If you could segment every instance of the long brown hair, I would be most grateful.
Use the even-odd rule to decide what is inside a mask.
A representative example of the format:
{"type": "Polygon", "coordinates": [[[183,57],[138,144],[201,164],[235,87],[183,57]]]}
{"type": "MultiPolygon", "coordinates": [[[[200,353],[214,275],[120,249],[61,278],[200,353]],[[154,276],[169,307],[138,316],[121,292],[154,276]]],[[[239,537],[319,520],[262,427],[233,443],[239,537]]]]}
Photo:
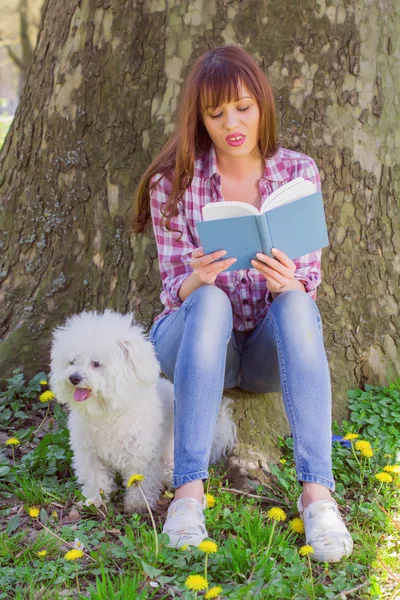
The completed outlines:
{"type": "Polygon", "coordinates": [[[270,159],[277,151],[279,146],[276,119],[275,103],[272,91],[264,73],[253,57],[241,48],[234,46],[224,46],[215,48],[201,55],[194,64],[188,76],[179,105],[176,129],[161,151],[144,173],[137,187],[130,217],[130,226],[132,233],[142,233],[151,221],[150,210],[150,192],[164,175],[172,184],[171,193],[162,212],[166,228],[170,230],[170,219],[177,214],[177,206],[185,191],[191,184],[194,173],[194,162],[197,157],[209,151],[212,141],[203,123],[201,114],[204,106],[219,107],[224,101],[229,102],[239,98],[239,82],[243,82],[257,100],[260,113],[259,136],[259,148],[263,159],[270,159]],[[151,184],[152,177],[159,173],[160,177],[151,184]]]}

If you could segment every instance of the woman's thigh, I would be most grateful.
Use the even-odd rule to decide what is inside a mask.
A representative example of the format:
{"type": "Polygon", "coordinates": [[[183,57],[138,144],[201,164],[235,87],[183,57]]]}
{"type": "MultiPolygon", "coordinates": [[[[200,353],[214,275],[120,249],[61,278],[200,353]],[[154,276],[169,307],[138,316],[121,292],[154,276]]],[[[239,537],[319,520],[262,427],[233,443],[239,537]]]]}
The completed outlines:
{"type": "Polygon", "coordinates": [[[321,353],[321,337],[323,343],[323,334],[320,314],[316,304],[306,293],[297,290],[282,293],[275,299],[266,315],[251,333],[243,347],[241,359],[241,378],[240,387],[245,390],[257,393],[277,392],[281,391],[281,375],[280,370],[284,361],[292,370],[301,365],[301,360],[305,364],[312,360],[316,365],[319,359],[316,353],[321,353]]]}
{"type": "MultiPolygon", "coordinates": [[[[173,382],[176,362],[181,345],[187,320],[186,308],[189,297],[176,311],[170,313],[158,321],[154,323],[149,333],[149,338],[153,345],[163,373],[173,382]]],[[[193,296],[198,290],[192,293],[193,311],[190,317],[199,321],[199,333],[205,340],[205,344],[198,345],[200,353],[205,346],[208,354],[220,351],[215,346],[213,338],[218,336],[218,328],[222,321],[226,321],[227,313],[230,309],[226,303],[230,301],[220,296],[225,293],[213,286],[211,289],[199,288],[201,291],[196,295],[200,298],[193,296]],[[200,315],[195,315],[200,309],[202,313],[201,318],[206,317],[200,324],[200,315]],[[209,319],[204,313],[209,312],[209,319]],[[208,334],[204,329],[209,329],[208,334]],[[218,311],[220,314],[218,319],[218,311]]],[[[240,368],[240,357],[233,329],[227,346],[226,367],[224,381],[224,389],[236,387],[240,368]]],[[[194,344],[199,340],[194,339],[190,342],[194,344]]],[[[226,344],[226,340],[220,343],[226,344]]]]}

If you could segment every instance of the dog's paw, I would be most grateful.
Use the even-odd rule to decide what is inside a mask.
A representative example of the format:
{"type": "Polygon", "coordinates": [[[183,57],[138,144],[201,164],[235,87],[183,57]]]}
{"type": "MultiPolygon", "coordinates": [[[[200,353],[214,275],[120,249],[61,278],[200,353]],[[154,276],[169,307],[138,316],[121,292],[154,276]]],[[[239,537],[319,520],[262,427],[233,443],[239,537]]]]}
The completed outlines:
{"type": "MultiPolygon", "coordinates": [[[[144,500],[142,495],[138,489],[129,489],[126,494],[124,500],[124,508],[126,513],[136,513],[143,514],[148,512],[147,506],[144,500]]],[[[151,508],[154,508],[155,504],[154,498],[151,497],[147,497],[147,500],[151,508]]]]}
{"type": "Polygon", "coordinates": [[[141,502],[139,501],[134,501],[130,499],[125,498],[124,503],[124,509],[125,513],[130,514],[136,513],[141,514],[145,514],[147,511],[147,507],[143,500],[141,502]]]}

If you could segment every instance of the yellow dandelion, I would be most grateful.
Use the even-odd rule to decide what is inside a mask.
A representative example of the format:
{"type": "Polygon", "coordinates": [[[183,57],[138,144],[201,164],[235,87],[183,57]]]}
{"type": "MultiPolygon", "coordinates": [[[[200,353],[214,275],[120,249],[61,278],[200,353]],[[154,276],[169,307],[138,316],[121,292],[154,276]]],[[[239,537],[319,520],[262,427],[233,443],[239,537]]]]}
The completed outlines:
{"type": "Polygon", "coordinates": [[[38,551],[36,554],[38,555],[36,556],[43,557],[47,555],[47,550],[41,550],[43,551],[38,551]]]}
{"type": "Polygon", "coordinates": [[[39,515],[39,508],[35,507],[29,507],[28,512],[29,512],[29,516],[33,518],[37,518],[39,515]]]}
{"type": "Polygon", "coordinates": [[[198,549],[208,554],[209,553],[214,553],[218,551],[218,547],[216,543],[210,540],[204,540],[198,545],[198,549]]]}
{"type": "Polygon", "coordinates": [[[284,464],[288,461],[286,459],[282,458],[281,457],[280,462],[282,464],[284,464]]]}
{"type": "Polygon", "coordinates": [[[69,561],[73,561],[78,559],[82,557],[83,555],[83,551],[78,549],[73,549],[69,551],[64,555],[64,558],[69,561]]]}
{"type": "Polygon", "coordinates": [[[385,471],[396,474],[400,474],[400,465],[388,465],[383,468],[383,471],[385,471]]]}
{"type": "Polygon", "coordinates": [[[207,493],[206,495],[205,493],[206,503],[206,507],[208,508],[212,508],[215,506],[216,502],[215,497],[212,495],[207,493]]]}
{"type": "Polygon", "coordinates": [[[298,517],[292,519],[289,523],[291,529],[294,533],[303,534],[304,534],[305,529],[304,528],[304,524],[302,519],[298,517]]]}
{"type": "Polygon", "coordinates": [[[376,473],[375,477],[378,481],[386,483],[389,483],[393,481],[393,478],[389,473],[381,472],[377,474],[376,473]]]}
{"type": "Polygon", "coordinates": [[[218,586],[216,586],[211,588],[210,588],[208,592],[205,595],[205,599],[208,600],[216,598],[221,594],[223,590],[222,587],[218,586]]]}
{"type": "Polygon", "coordinates": [[[42,393],[39,397],[40,402],[45,403],[43,402],[47,402],[53,399],[55,396],[54,392],[53,392],[50,390],[46,390],[46,391],[42,393]]]}
{"type": "Polygon", "coordinates": [[[370,449],[371,447],[370,442],[364,440],[360,440],[356,442],[355,442],[354,446],[356,450],[362,451],[366,449],[370,449]]]}
{"type": "Polygon", "coordinates": [[[40,383],[40,385],[46,385],[48,384],[47,380],[42,380],[38,383],[40,383]]]}
{"type": "Polygon", "coordinates": [[[357,439],[359,436],[359,434],[353,433],[347,433],[343,438],[343,440],[350,441],[357,439]]]}
{"type": "Polygon", "coordinates": [[[360,451],[362,455],[371,458],[373,455],[373,451],[370,442],[364,440],[360,440],[355,442],[354,446],[356,450],[360,451]]]}
{"type": "Polygon", "coordinates": [[[188,544],[186,544],[182,546],[181,545],[180,550],[184,551],[188,548],[188,544]]]}
{"type": "Polygon", "coordinates": [[[185,583],[186,587],[190,590],[195,591],[199,591],[204,590],[208,588],[208,582],[203,576],[199,575],[189,575],[186,580],[185,583]]]}
{"type": "Polygon", "coordinates": [[[303,545],[299,550],[299,554],[302,556],[306,556],[310,554],[314,553],[314,548],[310,545],[303,545]]]}
{"type": "Polygon", "coordinates": [[[140,482],[144,480],[145,478],[145,476],[141,474],[133,474],[129,479],[127,483],[127,487],[131,487],[132,485],[140,482]]]}
{"type": "Polygon", "coordinates": [[[54,511],[52,512],[52,516],[54,519],[58,519],[58,515],[56,511],[54,511]]]}
{"type": "Polygon", "coordinates": [[[285,521],[286,519],[286,513],[281,508],[277,507],[273,507],[267,511],[267,514],[269,518],[275,521],[285,521]]]}
{"type": "Polygon", "coordinates": [[[5,443],[6,445],[15,446],[20,445],[20,441],[15,437],[10,437],[12,438],[8,438],[5,443]]]}

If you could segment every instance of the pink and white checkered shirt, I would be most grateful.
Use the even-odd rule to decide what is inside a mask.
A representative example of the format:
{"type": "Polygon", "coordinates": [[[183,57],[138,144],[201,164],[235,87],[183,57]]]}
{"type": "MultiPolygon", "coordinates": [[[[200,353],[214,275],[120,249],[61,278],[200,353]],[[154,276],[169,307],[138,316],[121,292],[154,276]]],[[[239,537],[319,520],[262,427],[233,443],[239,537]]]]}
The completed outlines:
{"type": "MultiPolygon", "coordinates": [[[[209,202],[224,202],[221,185],[221,178],[218,172],[214,144],[208,152],[195,160],[193,180],[178,206],[179,214],[171,219],[171,228],[183,231],[182,235],[178,242],[179,233],[161,229],[161,207],[167,200],[172,188],[171,182],[164,177],[160,181],[150,195],[150,206],[153,228],[157,245],[160,274],[163,288],[159,299],[166,308],[154,318],[154,323],[163,316],[179,308],[182,303],[178,293],[183,282],[192,272],[190,265],[192,250],[201,245],[194,223],[202,220],[202,208],[209,202]]],[[[272,302],[272,295],[268,289],[266,279],[254,268],[219,273],[214,284],[226,293],[230,300],[233,312],[233,328],[240,331],[253,329],[266,314],[272,302]]],[[[316,184],[318,192],[321,188],[319,171],[314,160],[308,156],[288,149],[280,148],[275,155],[266,162],[265,172],[259,183],[259,190],[263,201],[274,191],[285,183],[297,177],[302,177],[316,184]]],[[[316,288],[321,281],[321,249],[295,259],[296,268],[295,277],[303,283],[307,294],[316,300],[316,288]]],[[[160,173],[152,177],[151,183],[159,179],[160,173]]]]}

